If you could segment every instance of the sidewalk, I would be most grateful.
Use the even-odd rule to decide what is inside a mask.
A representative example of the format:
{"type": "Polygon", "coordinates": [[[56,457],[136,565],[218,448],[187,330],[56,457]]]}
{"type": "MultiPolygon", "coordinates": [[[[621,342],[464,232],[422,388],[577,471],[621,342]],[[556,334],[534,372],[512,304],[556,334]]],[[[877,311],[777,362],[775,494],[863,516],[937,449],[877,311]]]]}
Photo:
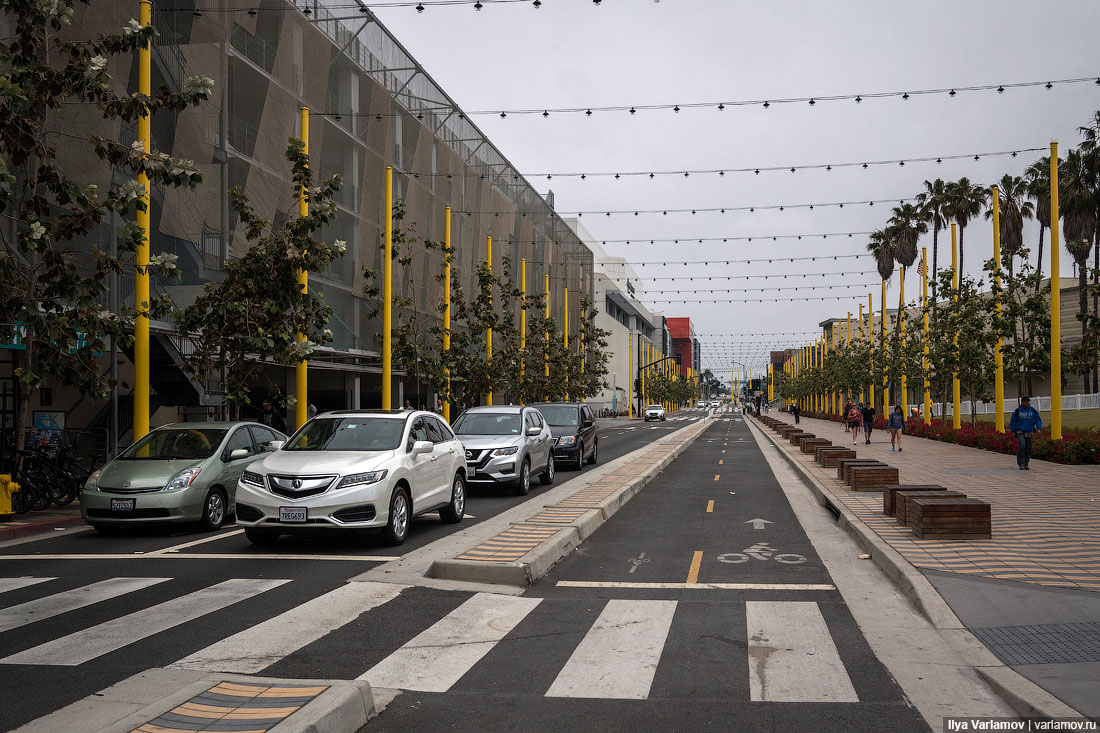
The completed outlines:
{"type": "MultiPolygon", "coordinates": [[[[886,431],[874,431],[871,446],[860,439],[854,447],[838,422],[802,417],[800,427],[839,446],[854,448],[859,458],[874,458],[899,469],[900,484],[937,484],[992,505],[992,538],[987,540],[921,540],[882,512],[882,492],[856,492],[837,479],[835,469],[823,469],[808,455],[780,440],[777,444],[789,458],[883,541],[923,575],[965,626],[1006,665],[1087,716],[1100,718],[1100,702],[1095,694],[1100,688],[1100,466],[1071,466],[1033,460],[1029,473],[1018,470],[1013,456],[904,435],[902,452],[892,452],[886,431]]],[[[791,414],[772,412],[769,417],[793,424],[791,414]]]]}
{"type": "Polygon", "coordinates": [[[0,522],[0,542],[37,534],[51,532],[58,528],[80,527],[84,524],[81,517],[79,501],[75,501],[64,507],[52,506],[45,510],[13,515],[9,521],[0,522]]]}

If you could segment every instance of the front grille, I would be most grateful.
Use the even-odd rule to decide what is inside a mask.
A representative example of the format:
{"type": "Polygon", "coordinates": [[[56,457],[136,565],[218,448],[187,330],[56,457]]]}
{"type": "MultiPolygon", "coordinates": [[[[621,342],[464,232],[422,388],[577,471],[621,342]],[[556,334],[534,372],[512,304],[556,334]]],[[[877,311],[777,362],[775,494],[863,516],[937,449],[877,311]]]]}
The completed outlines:
{"type": "Polygon", "coordinates": [[[296,500],[325,493],[332,485],[336,478],[336,475],[310,476],[298,476],[276,475],[268,475],[268,487],[270,492],[275,495],[292,500],[296,500]]]}
{"type": "Polygon", "coordinates": [[[152,508],[136,509],[128,511],[113,511],[106,509],[89,508],[87,512],[88,518],[136,519],[167,518],[171,516],[170,511],[165,508],[152,508]]]}
{"type": "Polygon", "coordinates": [[[468,463],[477,463],[482,458],[482,454],[487,452],[481,449],[467,449],[465,452],[465,457],[468,463]]]}
{"type": "Polygon", "coordinates": [[[256,508],[245,504],[237,503],[236,508],[236,514],[238,519],[245,521],[253,522],[258,521],[263,518],[263,513],[256,508]]]}
{"type": "Polygon", "coordinates": [[[163,485],[151,487],[135,487],[119,488],[100,486],[98,490],[105,493],[122,494],[129,495],[133,494],[152,493],[162,491],[163,485]]]}
{"type": "Polygon", "coordinates": [[[340,510],[332,514],[333,519],[343,522],[361,522],[373,520],[376,515],[374,505],[363,505],[361,506],[351,507],[340,510]]]}

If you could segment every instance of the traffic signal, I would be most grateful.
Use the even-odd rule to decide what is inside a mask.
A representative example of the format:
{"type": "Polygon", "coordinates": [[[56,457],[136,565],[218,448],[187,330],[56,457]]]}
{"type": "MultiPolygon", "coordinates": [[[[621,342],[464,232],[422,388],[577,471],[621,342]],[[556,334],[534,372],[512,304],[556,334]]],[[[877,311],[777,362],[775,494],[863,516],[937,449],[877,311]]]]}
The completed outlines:
{"type": "Polygon", "coordinates": [[[639,394],[640,395],[642,391],[642,387],[640,378],[635,378],[634,383],[634,390],[635,394],[639,394]]]}

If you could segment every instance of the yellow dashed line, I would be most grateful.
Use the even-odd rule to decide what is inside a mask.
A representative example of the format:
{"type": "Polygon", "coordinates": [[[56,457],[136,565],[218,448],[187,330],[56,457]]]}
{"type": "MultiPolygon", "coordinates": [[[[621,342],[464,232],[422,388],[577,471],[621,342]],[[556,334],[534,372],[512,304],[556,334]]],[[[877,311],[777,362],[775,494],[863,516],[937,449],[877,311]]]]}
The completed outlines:
{"type": "Polygon", "coordinates": [[[695,584],[698,582],[698,578],[703,552],[701,551],[697,551],[693,553],[693,557],[687,578],[686,583],[691,584],[695,584]]]}
{"type": "Polygon", "coordinates": [[[713,513],[714,505],[714,500],[708,500],[706,511],[708,513],[713,513]]]}
{"type": "Polygon", "coordinates": [[[723,459],[719,459],[718,463],[719,465],[723,465],[724,463],[723,459]]]}
{"type": "Polygon", "coordinates": [[[720,476],[720,474],[715,474],[714,480],[717,481],[719,480],[720,476]]]}

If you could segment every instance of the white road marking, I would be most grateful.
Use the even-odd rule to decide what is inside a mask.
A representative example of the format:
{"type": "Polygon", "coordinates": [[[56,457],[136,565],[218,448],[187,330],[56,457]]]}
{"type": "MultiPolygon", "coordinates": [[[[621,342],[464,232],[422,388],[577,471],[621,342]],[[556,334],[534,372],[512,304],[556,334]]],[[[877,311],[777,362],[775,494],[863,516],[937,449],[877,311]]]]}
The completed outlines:
{"type": "Polygon", "coordinates": [[[146,554],[152,555],[164,553],[173,553],[183,549],[237,535],[243,534],[245,529],[239,529],[200,539],[147,553],[146,554]]]}
{"type": "Polygon", "coordinates": [[[858,702],[858,698],[817,604],[813,602],[746,601],[746,616],[750,686],[750,699],[754,701],[793,702],[858,702]]]}
{"type": "Polygon", "coordinates": [[[187,622],[198,618],[282,585],[291,581],[272,579],[231,579],[209,587],[51,641],[0,660],[0,664],[18,664],[64,666],[76,666],[187,622]]]}
{"type": "Polygon", "coordinates": [[[636,601],[612,599],[608,603],[546,693],[546,697],[647,699],[676,608],[677,601],[636,601]]]}
{"type": "Polygon", "coordinates": [[[837,590],[835,586],[830,584],[736,583],[696,583],[692,584],[673,582],[609,582],[587,581],[557,581],[556,586],[561,587],[588,588],[661,589],[672,589],[705,590],[711,589],[726,590],[783,590],[830,591],[837,590]]]}
{"type": "Polygon", "coordinates": [[[478,593],[359,677],[368,681],[375,687],[434,692],[445,692],[478,662],[540,603],[541,599],[478,593]]]}
{"type": "Polygon", "coordinates": [[[242,552],[234,554],[173,553],[165,554],[152,553],[132,554],[90,554],[28,555],[0,555],[0,560],[78,560],[153,559],[200,559],[204,560],[217,559],[242,560],[336,560],[378,562],[390,562],[400,559],[400,556],[369,555],[279,554],[253,554],[242,552]]]}
{"type": "MultiPolygon", "coordinates": [[[[57,579],[55,577],[17,577],[13,578],[0,578],[0,593],[6,592],[35,585],[44,582],[57,579]]],[[[0,559],[7,559],[7,556],[0,555],[0,559]]]]}
{"type": "Polygon", "coordinates": [[[58,615],[170,580],[170,578],[133,578],[120,577],[101,581],[14,606],[0,611],[0,633],[31,623],[58,615]]]}
{"type": "Polygon", "coordinates": [[[350,582],[345,585],[207,647],[170,665],[176,668],[247,674],[254,674],[333,631],[353,621],[361,615],[397,597],[406,586],[394,584],[371,582],[350,582]]]}

